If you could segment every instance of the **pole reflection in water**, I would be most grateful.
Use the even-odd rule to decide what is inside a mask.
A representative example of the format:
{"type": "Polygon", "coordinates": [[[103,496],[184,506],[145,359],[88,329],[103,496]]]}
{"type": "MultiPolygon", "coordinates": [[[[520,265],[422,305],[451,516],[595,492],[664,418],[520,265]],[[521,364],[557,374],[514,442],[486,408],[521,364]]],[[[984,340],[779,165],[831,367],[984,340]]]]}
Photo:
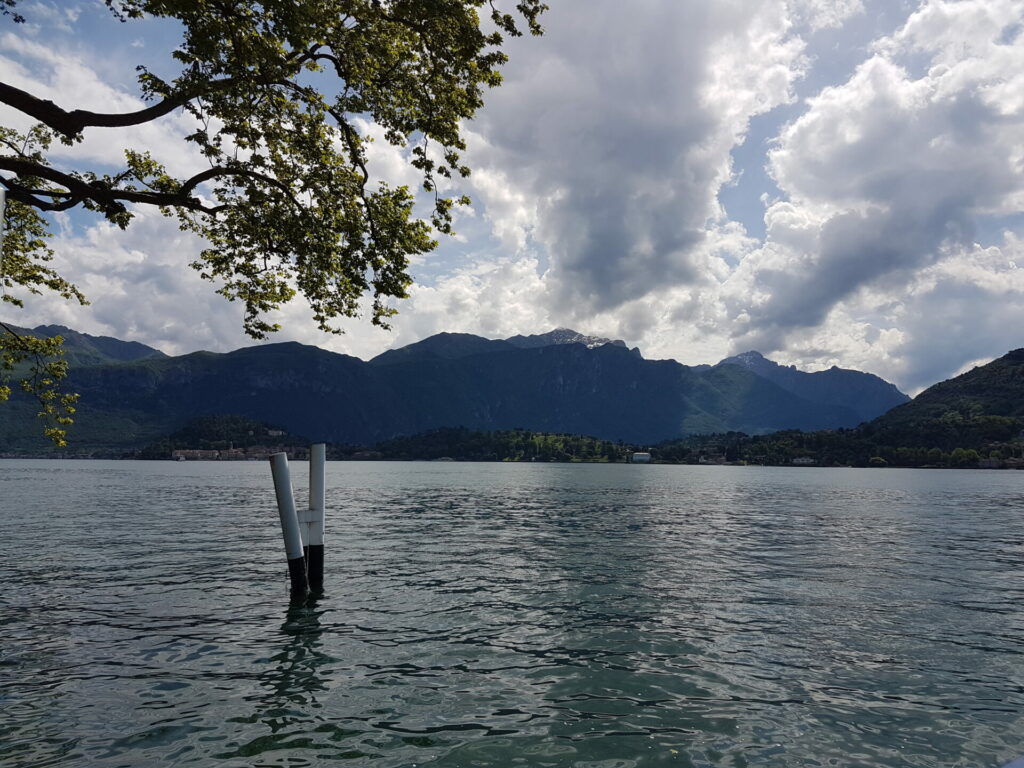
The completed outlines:
{"type": "Polygon", "coordinates": [[[312,598],[304,603],[290,605],[280,628],[283,641],[279,650],[267,659],[265,669],[256,676],[263,692],[246,697],[256,707],[250,716],[231,718],[232,722],[265,726],[270,732],[242,744],[229,744],[232,749],[216,756],[221,759],[250,757],[273,750],[322,749],[328,745],[314,743],[310,735],[324,719],[318,712],[323,709],[319,698],[328,690],[327,667],[333,659],[323,651],[323,627],[320,620],[325,610],[312,598]]]}
{"type": "Polygon", "coordinates": [[[292,704],[307,708],[318,707],[316,694],[327,689],[326,681],[318,671],[330,659],[321,650],[323,629],[320,619],[323,609],[319,607],[316,600],[309,600],[304,604],[290,607],[287,611],[285,620],[280,630],[288,639],[281,651],[272,658],[278,666],[267,671],[264,684],[273,692],[271,699],[280,702],[282,706],[292,704]]]}

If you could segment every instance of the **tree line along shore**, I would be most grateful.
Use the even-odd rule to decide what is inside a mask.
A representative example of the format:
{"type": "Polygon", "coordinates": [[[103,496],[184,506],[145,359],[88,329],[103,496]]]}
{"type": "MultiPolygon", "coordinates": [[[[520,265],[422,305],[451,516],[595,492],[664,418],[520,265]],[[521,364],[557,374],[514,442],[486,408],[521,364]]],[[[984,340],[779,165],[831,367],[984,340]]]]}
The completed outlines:
{"type": "MultiPolygon", "coordinates": [[[[948,419],[946,434],[928,433],[931,444],[896,440],[892,430],[880,431],[867,424],[855,429],[806,432],[790,430],[764,435],[749,435],[738,432],[690,436],[646,446],[582,435],[550,433],[525,429],[482,431],[460,427],[442,428],[414,435],[396,437],[367,446],[328,444],[328,458],[335,460],[429,460],[528,462],[629,463],[635,453],[650,453],[650,463],[714,465],[900,467],[1024,469],[1024,426],[1017,419],[985,420],[986,429],[948,419]]],[[[310,440],[274,426],[238,416],[209,416],[195,419],[185,427],[138,450],[87,454],[53,451],[46,456],[70,458],[114,458],[160,460],[261,460],[275,452],[285,452],[299,460],[306,458],[310,440]]]]}

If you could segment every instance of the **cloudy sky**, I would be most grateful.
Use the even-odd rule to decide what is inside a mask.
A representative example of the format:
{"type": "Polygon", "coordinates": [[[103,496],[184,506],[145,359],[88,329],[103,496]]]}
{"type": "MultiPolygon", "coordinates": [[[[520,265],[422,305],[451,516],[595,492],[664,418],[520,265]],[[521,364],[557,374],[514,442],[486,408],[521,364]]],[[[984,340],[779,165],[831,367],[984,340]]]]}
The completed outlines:
{"type": "MultiPolygon", "coordinates": [[[[878,373],[910,393],[1024,343],[1024,0],[550,0],[545,37],[513,41],[503,84],[467,129],[473,175],[464,185],[474,204],[457,215],[457,235],[413,267],[416,285],[389,333],[352,320],[340,338],[317,332],[306,307],[297,301],[280,313],[278,340],[297,340],[365,358],[443,330],[501,337],[564,326],[637,344],[646,356],[699,364],[750,349],[810,370],[835,364],[878,373]]],[[[201,246],[161,215],[143,211],[125,233],[80,214],[55,221],[59,266],[93,301],[83,308],[48,299],[33,299],[24,311],[5,310],[5,320],[22,325],[58,322],[86,332],[142,341],[174,354],[201,349],[224,351],[245,345],[239,306],[224,302],[186,266],[201,246]]],[[[70,108],[137,109],[136,63],[165,60],[177,33],[170,23],[116,23],[98,0],[22,0],[27,26],[0,20],[0,68],[6,80],[70,108]]],[[[122,146],[145,147],[183,173],[199,169],[180,150],[188,119],[175,115],[141,128],[93,131],[79,148],[54,153],[57,163],[119,164],[122,146]]],[[[414,183],[400,151],[378,141],[371,160],[380,177],[414,183]]],[[[22,126],[22,117],[0,110],[0,124],[22,126]]]]}

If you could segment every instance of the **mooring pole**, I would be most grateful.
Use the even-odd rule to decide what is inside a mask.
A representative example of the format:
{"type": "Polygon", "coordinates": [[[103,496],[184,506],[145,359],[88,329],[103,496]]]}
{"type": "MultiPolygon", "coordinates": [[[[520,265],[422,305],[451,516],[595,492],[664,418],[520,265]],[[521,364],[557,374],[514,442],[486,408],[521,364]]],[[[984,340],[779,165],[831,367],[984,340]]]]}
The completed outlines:
{"type": "Polygon", "coordinates": [[[3,246],[5,231],[6,199],[6,189],[0,185],[0,285],[2,285],[2,279],[5,274],[5,267],[3,255],[3,246]]]}
{"type": "Polygon", "coordinates": [[[308,592],[308,586],[302,540],[292,489],[287,454],[282,452],[271,455],[270,459],[273,479],[289,570],[291,596],[293,600],[305,598],[308,592]]]}
{"type": "Polygon", "coordinates": [[[309,513],[304,536],[308,578],[310,590],[315,593],[323,593],[324,543],[325,513],[325,469],[326,447],[325,443],[318,443],[311,446],[310,453],[309,480],[309,513]]]}

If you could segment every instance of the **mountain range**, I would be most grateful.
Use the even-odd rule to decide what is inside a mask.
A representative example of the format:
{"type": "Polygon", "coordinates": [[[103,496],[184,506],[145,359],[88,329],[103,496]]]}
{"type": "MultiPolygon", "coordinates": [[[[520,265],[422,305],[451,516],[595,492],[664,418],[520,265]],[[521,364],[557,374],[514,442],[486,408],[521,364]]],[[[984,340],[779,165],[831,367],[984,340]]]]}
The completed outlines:
{"type": "MultiPolygon", "coordinates": [[[[759,465],[1024,469],[1024,350],[1017,350],[947,381],[938,383],[911,401],[853,429],[802,432],[789,429],[765,435],[737,433],[693,435],[644,447],[657,463],[737,463],[759,465]]],[[[370,446],[331,446],[332,457],[391,460],[454,458],[462,461],[566,461],[616,462],[643,448],[581,435],[551,434],[523,429],[476,431],[458,427],[441,428],[388,440],[370,446]]],[[[293,437],[279,438],[278,448],[266,449],[267,434],[282,435],[279,429],[244,417],[210,416],[197,418],[180,430],[144,448],[139,455],[146,458],[166,458],[174,449],[276,451],[281,445],[301,445],[305,439],[293,437]]]]}
{"type": "Polygon", "coordinates": [[[658,446],[657,456],[662,461],[691,461],[703,454],[756,464],[879,467],[1024,468],[1024,349],[1016,349],[993,361],[926,389],[911,401],[853,429],[812,432],[783,431],[767,435],[718,435],[687,438],[658,446]]]}
{"type": "MultiPolygon", "coordinates": [[[[893,385],[871,374],[839,369],[809,373],[779,365],[752,351],[710,366],[686,366],[672,360],[649,360],[620,341],[585,336],[569,329],[496,341],[468,334],[442,333],[366,361],[293,342],[248,347],[227,353],[198,352],[172,358],[138,343],[81,334],[56,326],[44,326],[29,332],[64,335],[72,368],[66,388],[82,394],[71,439],[77,449],[131,448],[179,428],[197,415],[234,414],[276,423],[293,433],[337,443],[366,444],[449,425],[485,430],[518,428],[580,434],[644,444],[696,433],[739,431],[755,434],[790,428],[812,430],[854,426],[910,399],[893,385]]],[[[30,401],[0,405],[0,451],[40,449],[43,443],[30,401]]]]}

